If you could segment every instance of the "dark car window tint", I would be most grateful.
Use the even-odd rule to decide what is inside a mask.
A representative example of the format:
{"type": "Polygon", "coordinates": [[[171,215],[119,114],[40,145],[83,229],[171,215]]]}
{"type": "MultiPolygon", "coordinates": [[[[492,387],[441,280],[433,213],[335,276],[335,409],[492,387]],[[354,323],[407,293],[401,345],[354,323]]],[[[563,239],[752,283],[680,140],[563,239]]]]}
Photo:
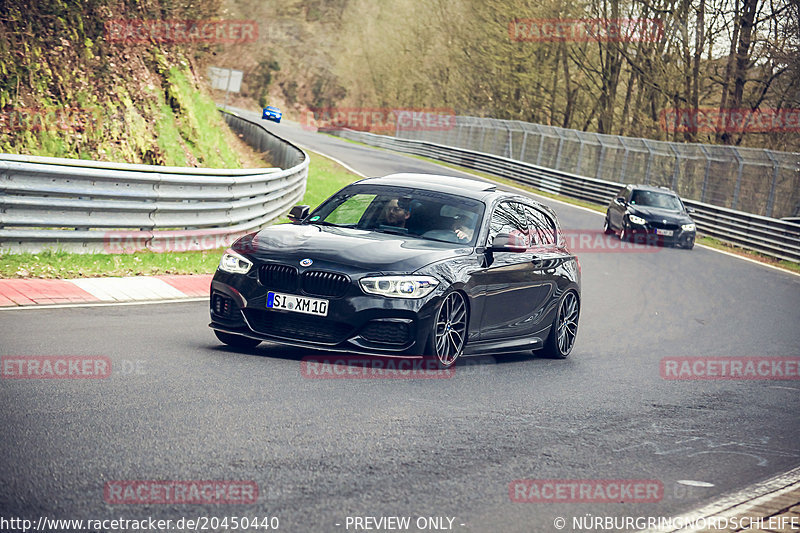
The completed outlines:
{"type": "Polygon", "coordinates": [[[672,194],[655,192],[656,191],[638,190],[633,193],[630,204],[636,205],[674,210],[681,210],[682,206],[679,199],[672,194]]]}
{"type": "Polygon", "coordinates": [[[496,235],[501,234],[508,234],[512,237],[511,241],[515,244],[523,246],[530,246],[530,242],[526,210],[524,205],[516,202],[503,202],[497,206],[492,216],[489,235],[488,244],[492,243],[496,235]]]}
{"type": "Polygon", "coordinates": [[[485,206],[478,200],[440,192],[393,186],[354,186],[347,188],[318,207],[308,219],[308,223],[352,227],[362,230],[406,235],[422,239],[459,244],[473,243],[481,222],[485,206]]]}
{"type": "Polygon", "coordinates": [[[557,241],[556,229],[552,219],[537,209],[526,206],[526,210],[529,222],[531,242],[532,245],[554,245],[557,241]]]}

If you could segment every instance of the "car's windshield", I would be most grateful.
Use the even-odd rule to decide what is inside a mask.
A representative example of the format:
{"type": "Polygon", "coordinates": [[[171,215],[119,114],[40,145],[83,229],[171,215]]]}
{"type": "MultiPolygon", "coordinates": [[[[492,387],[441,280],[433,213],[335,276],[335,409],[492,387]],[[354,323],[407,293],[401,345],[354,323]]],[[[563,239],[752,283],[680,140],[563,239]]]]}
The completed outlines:
{"type": "Polygon", "coordinates": [[[633,192],[630,203],[634,205],[660,208],[669,210],[682,211],[683,207],[678,197],[672,194],[643,190],[637,190],[633,192]]]}
{"type": "Polygon", "coordinates": [[[344,189],[325,202],[306,219],[306,223],[353,228],[390,234],[404,235],[428,240],[462,244],[473,244],[484,212],[484,205],[479,201],[459,196],[415,188],[359,185],[344,189]]]}

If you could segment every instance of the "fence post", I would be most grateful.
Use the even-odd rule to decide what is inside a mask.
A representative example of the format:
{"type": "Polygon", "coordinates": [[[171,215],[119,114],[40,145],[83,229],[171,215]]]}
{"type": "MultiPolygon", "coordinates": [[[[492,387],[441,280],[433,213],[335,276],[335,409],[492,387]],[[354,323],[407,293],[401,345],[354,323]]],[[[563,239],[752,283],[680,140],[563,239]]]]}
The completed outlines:
{"type": "Polygon", "coordinates": [[[646,163],[645,175],[645,179],[644,183],[649,184],[651,172],[652,160],[654,156],[652,151],[646,138],[642,140],[648,152],[648,155],[646,163]]]}
{"type": "Polygon", "coordinates": [[[601,140],[600,142],[601,146],[601,150],[600,155],[598,161],[597,170],[595,176],[596,178],[600,179],[602,174],[602,169],[605,157],[606,146],[601,140]]]}
{"type": "Polygon", "coordinates": [[[624,156],[619,176],[620,176],[620,182],[625,183],[625,177],[629,155],[629,151],[628,147],[624,142],[622,137],[619,138],[622,143],[624,147],[624,156]]]}
{"type": "Polygon", "coordinates": [[[669,146],[675,156],[675,164],[673,168],[673,173],[671,187],[674,191],[678,192],[678,181],[680,174],[680,166],[681,158],[674,144],[670,142],[669,146]]]}
{"type": "Polygon", "coordinates": [[[520,155],[519,160],[524,162],[525,158],[525,154],[527,139],[528,134],[527,130],[523,130],[523,138],[520,155]]]}
{"type": "Polygon", "coordinates": [[[706,195],[711,162],[710,155],[703,145],[701,144],[698,145],[704,154],[706,158],[706,165],[704,175],[701,197],[701,202],[705,202],[706,195]]]}
{"type": "Polygon", "coordinates": [[[540,133],[540,138],[539,149],[537,157],[537,163],[536,161],[537,166],[540,166],[541,159],[542,157],[543,147],[544,135],[540,128],[539,135],[540,133]]]}
{"type": "Polygon", "coordinates": [[[779,170],[779,165],[777,160],[772,155],[769,150],[764,150],[766,154],[772,162],[773,166],[773,175],[766,207],[766,216],[771,218],[774,205],[774,201],[776,186],[779,170]]]}
{"type": "Polygon", "coordinates": [[[736,209],[738,204],[738,200],[740,192],[741,182],[743,174],[743,158],[739,155],[738,151],[735,147],[731,147],[731,150],[738,163],[738,169],[736,182],[732,202],[731,209],[736,209]]]}
{"type": "Polygon", "coordinates": [[[557,132],[559,136],[559,143],[557,151],[557,155],[556,159],[555,168],[557,170],[562,170],[561,167],[561,156],[564,142],[564,138],[561,134],[561,133],[557,131],[557,132]]]}
{"type": "Polygon", "coordinates": [[[503,124],[506,129],[508,133],[508,138],[507,142],[508,150],[508,157],[509,159],[513,159],[513,142],[512,133],[507,121],[503,121],[503,124]]]}

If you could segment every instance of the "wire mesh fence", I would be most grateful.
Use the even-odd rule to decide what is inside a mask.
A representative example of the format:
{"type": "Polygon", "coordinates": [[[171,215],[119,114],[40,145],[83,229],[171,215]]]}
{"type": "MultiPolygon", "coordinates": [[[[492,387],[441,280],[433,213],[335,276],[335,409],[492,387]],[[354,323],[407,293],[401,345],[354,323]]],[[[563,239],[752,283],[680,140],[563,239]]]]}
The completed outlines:
{"type": "Polygon", "coordinates": [[[624,183],[642,183],[673,188],[682,197],[718,206],[776,218],[800,216],[800,153],[777,152],[769,150],[716,145],[679,143],[592,133],[518,121],[458,116],[453,127],[448,129],[403,128],[398,122],[396,136],[488,153],[583,176],[624,183]]]}

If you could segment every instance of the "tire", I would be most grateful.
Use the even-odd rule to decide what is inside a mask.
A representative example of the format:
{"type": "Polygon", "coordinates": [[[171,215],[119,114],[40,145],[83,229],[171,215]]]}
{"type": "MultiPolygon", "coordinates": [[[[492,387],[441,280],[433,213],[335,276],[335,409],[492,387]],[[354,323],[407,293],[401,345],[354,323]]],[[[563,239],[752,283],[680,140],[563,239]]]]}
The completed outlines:
{"type": "Polygon", "coordinates": [[[444,297],[436,313],[426,355],[433,358],[439,368],[448,368],[454,365],[457,359],[462,355],[467,338],[468,310],[466,300],[460,292],[452,291],[444,297]]]}
{"type": "Polygon", "coordinates": [[[614,233],[614,231],[609,224],[608,213],[605,218],[604,225],[604,234],[610,234],[614,233]]]}
{"type": "Polygon", "coordinates": [[[620,231],[619,237],[621,241],[626,241],[630,240],[630,237],[627,232],[626,229],[624,221],[620,231]]]}
{"type": "Polygon", "coordinates": [[[577,293],[570,289],[564,294],[559,302],[558,309],[549,335],[541,352],[544,357],[556,359],[563,359],[569,356],[576,340],[578,328],[578,322],[580,311],[580,302],[577,293]]]}
{"type": "Polygon", "coordinates": [[[214,330],[214,333],[221,342],[229,346],[237,348],[253,348],[260,344],[260,340],[239,335],[222,332],[214,330]]]}

